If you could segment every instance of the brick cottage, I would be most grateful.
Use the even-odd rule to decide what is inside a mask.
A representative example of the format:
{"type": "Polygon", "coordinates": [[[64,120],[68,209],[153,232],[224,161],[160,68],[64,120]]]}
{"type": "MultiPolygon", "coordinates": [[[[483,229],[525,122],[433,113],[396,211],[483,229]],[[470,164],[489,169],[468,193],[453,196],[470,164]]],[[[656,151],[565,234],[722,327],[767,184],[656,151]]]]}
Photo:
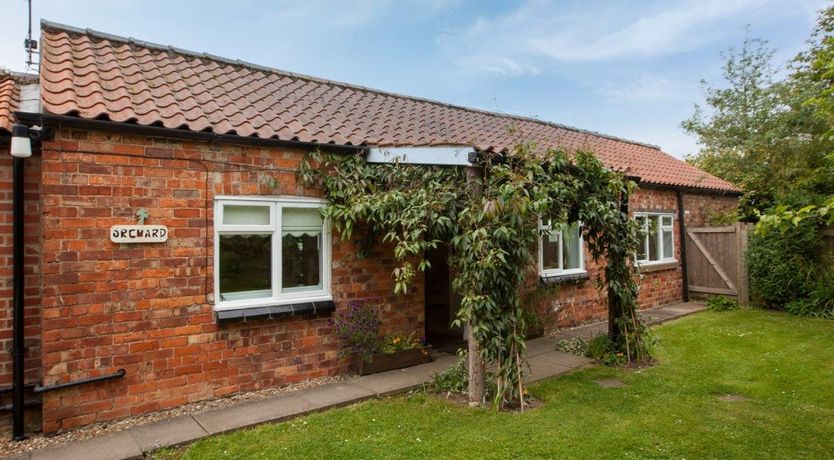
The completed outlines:
{"type": "MultiPolygon", "coordinates": [[[[44,433],[175,407],[191,402],[346,372],[327,321],[352,299],[383,298],[385,331],[415,332],[439,343],[461,335],[448,326],[456,305],[442,248],[428,257],[436,262],[407,295],[393,295],[391,248],[378,244],[362,258],[355,244],[331,234],[317,211],[323,201],[297,183],[296,169],[304,154],[315,148],[350,154],[366,154],[369,147],[403,147],[413,157],[437,155],[450,147],[502,151],[515,144],[508,127],[542,147],[589,148],[605,163],[641,179],[629,209],[648,231],[637,259],[643,271],[640,306],[649,307],[682,300],[681,216],[687,226],[703,226],[706,214],[736,207],[738,189],[666,154],[656,147],[533,119],[481,111],[314,78],[169,47],[45,22],[41,26],[41,61],[38,75],[0,75],[0,152],[0,237],[3,241],[0,278],[0,331],[4,350],[12,351],[13,280],[11,126],[25,124],[41,137],[32,156],[24,160],[25,380],[42,388],[125,371],[122,377],[42,392],[29,415],[39,415],[44,433]],[[113,232],[141,224],[165,231],[113,232]]],[[[592,282],[600,268],[586,252],[576,225],[553,225],[538,249],[540,282],[561,287],[545,300],[544,319],[550,329],[606,318],[606,296],[592,282]]],[[[0,386],[12,384],[12,354],[0,357],[0,386]]]]}

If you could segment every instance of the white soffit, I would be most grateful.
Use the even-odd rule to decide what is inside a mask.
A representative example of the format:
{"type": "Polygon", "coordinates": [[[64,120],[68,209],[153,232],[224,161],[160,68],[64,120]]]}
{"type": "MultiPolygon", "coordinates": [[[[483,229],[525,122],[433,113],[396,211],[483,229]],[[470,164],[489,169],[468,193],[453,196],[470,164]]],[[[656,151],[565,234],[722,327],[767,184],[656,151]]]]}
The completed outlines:
{"type": "Polygon", "coordinates": [[[469,146],[442,146],[440,147],[373,147],[368,149],[366,161],[370,163],[394,163],[428,165],[453,166],[470,166],[473,164],[469,161],[470,153],[474,153],[474,149],[469,146]]]}

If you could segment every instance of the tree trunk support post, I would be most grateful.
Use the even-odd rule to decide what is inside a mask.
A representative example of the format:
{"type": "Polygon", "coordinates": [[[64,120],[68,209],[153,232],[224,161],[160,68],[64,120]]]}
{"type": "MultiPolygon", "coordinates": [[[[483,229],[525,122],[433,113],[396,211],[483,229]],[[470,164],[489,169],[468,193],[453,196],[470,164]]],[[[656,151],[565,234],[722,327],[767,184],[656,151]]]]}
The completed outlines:
{"type": "MultiPolygon", "coordinates": [[[[615,343],[619,342],[621,333],[621,329],[616,322],[623,317],[622,306],[615,300],[615,296],[613,290],[609,285],[607,292],[608,302],[608,331],[610,340],[615,343]]],[[[622,194],[619,203],[620,211],[628,218],[629,212],[628,194],[622,194]]],[[[627,263],[628,262],[617,257],[612,257],[609,253],[608,262],[608,266],[627,263]]]]}
{"type": "MultiPolygon", "coordinates": [[[[486,391],[485,390],[485,364],[481,357],[481,351],[472,331],[472,325],[471,320],[466,323],[467,354],[468,386],[469,405],[474,407],[484,405],[486,391]]],[[[476,166],[466,168],[467,180],[478,183],[482,178],[482,172],[481,168],[476,166]]],[[[478,194],[482,193],[480,185],[475,185],[474,189],[478,194]]]]}

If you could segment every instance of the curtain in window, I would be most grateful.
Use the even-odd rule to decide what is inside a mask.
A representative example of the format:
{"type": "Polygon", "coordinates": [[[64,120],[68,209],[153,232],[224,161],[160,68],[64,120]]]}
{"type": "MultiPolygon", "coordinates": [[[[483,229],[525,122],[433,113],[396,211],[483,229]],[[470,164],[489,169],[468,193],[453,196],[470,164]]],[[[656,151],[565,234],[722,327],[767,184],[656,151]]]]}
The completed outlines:
{"type": "Polygon", "coordinates": [[[562,226],[562,233],[563,269],[577,269],[581,268],[581,263],[580,261],[582,256],[581,252],[580,235],[579,227],[578,223],[572,223],[574,224],[562,226]]]}
{"type": "Polygon", "coordinates": [[[319,289],[321,284],[320,276],[320,243],[323,226],[320,210],[316,208],[282,208],[282,292],[288,292],[319,289]]]}

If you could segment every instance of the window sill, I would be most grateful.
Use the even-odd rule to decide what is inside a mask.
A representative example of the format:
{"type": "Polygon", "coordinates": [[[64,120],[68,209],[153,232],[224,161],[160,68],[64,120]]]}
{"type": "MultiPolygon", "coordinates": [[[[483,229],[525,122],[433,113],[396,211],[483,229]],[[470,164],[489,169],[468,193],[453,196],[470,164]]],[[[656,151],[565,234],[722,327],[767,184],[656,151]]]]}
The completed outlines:
{"type": "Polygon", "coordinates": [[[638,268],[640,273],[648,273],[660,271],[670,270],[677,269],[679,266],[678,260],[672,261],[665,261],[661,262],[651,263],[638,264],[638,268]]]}
{"type": "Polygon", "coordinates": [[[547,285],[565,284],[573,282],[577,284],[589,279],[589,274],[585,271],[586,272],[573,273],[569,274],[551,275],[541,275],[539,278],[541,283],[547,285]]]}
{"type": "Polygon", "coordinates": [[[335,311],[335,302],[331,301],[304,302],[276,305],[262,306],[241,308],[215,311],[215,319],[218,324],[225,324],[237,322],[244,322],[257,321],[269,319],[280,319],[295,316],[313,315],[330,313],[335,311]]]}

